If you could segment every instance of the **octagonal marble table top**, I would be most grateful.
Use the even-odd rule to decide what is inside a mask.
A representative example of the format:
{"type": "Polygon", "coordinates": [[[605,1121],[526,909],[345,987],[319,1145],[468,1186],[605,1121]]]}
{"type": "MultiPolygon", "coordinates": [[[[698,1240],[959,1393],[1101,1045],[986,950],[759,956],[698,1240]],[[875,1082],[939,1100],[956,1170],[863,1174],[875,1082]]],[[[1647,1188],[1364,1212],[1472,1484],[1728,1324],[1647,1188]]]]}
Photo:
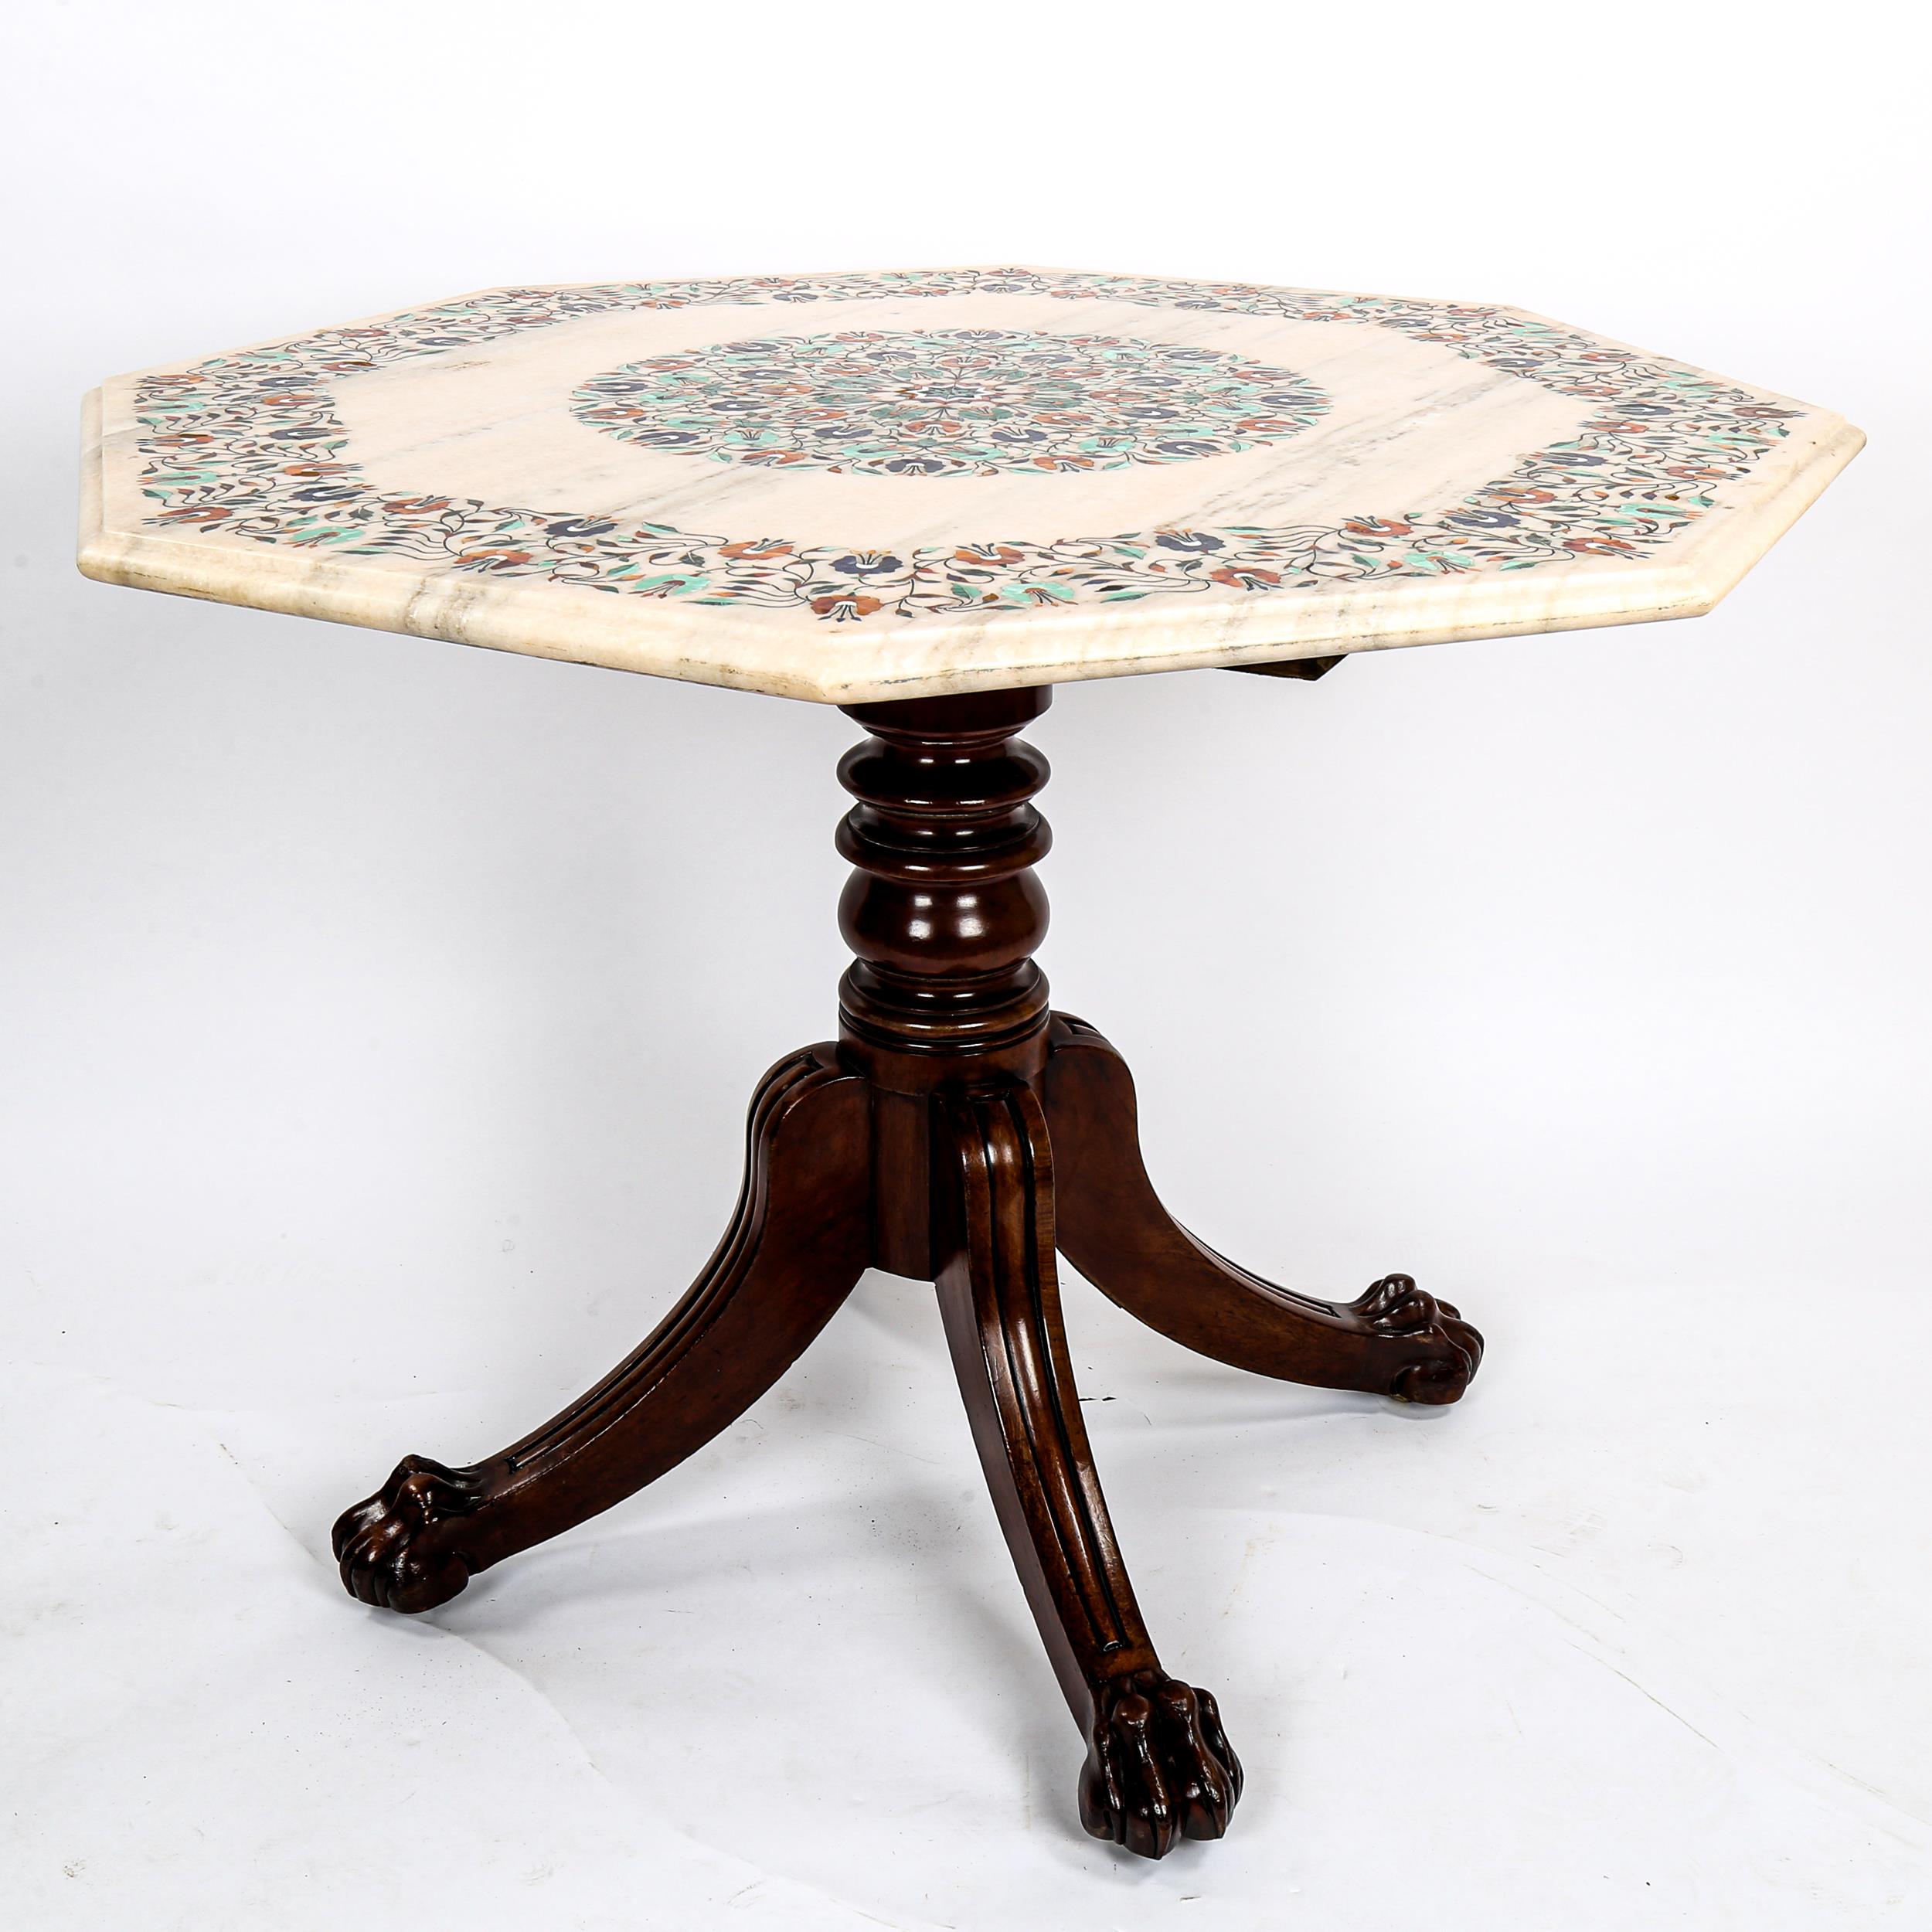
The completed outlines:
{"type": "Polygon", "coordinates": [[[111,380],[88,399],[80,567],[101,580],[441,638],[828,702],[849,702],[1700,614],[1730,590],[1862,446],[1862,434],[1834,414],[1519,311],[1475,304],[1049,270],[977,268],[494,290],[111,380]]]}

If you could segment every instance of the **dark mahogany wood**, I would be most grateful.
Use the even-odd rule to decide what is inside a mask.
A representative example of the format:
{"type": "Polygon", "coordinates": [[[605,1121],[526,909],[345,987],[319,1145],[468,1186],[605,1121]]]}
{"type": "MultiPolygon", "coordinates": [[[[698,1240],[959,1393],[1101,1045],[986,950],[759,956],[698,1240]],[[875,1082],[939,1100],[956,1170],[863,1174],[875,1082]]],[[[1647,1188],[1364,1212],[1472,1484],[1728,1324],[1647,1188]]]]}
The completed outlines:
{"type": "Polygon", "coordinates": [[[844,1039],[881,1083],[923,1093],[936,1084],[935,1060],[969,1060],[975,1068],[1037,1069],[1047,1016],[1047,982],[1032,957],[1048,929],[1046,896],[1032,869],[1050,849],[1050,828],[1030,801],[1050,774],[1045,757],[1015,734],[1047,708],[1051,691],[1042,688],[846,709],[872,734],[840,760],[838,780],[858,801],[838,829],[837,848],[855,867],[839,903],[840,930],[857,957],[838,988],[844,1039]]]}
{"type": "Polygon", "coordinates": [[[1277,662],[1263,664],[1226,666],[1223,668],[1243,673],[1304,681],[1316,681],[1342,664],[1346,654],[1277,662]]]}
{"type": "Polygon", "coordinates": [[[1087,1830],[1150,1858],[1164,1856],[1179,1836],[1220,1837],[1241,1790],[1241,1769],[1223,1733],[1214,1698],[1170,1678],[1162,1668],[1137,1605],[1092,1461],[1062,1326],[1054,1263],[1053,1174],[1045,1121],[1035,1091],[1019,1084],[947,1097],[940,1117],[955,1188],[947,1199],[939,1297],[951,1351],[999,1519],[1065,1697],[1089,1744],[1080,1788],[1080,1812],[1087,1830]]]}
{"type": "Polygon", "coordinates": [[[875,1264],[891,1272],[930,1281],[938,1273],[932,1222],[930,1094],[948,1083],[1035,1077],[1045,1063],[1047,981],[1032,956],[1047,930],[1046,896],[1032,869],[1050,848],[1050,828],[1030,801],[1049,775],[1046,758],[1015,735],[1046,709],[1051,690],[1042,689],[847,708],[871,735],[839,762],[838,779],[857,801],[838,828],[837,848],[855,866],[839,903],[840,930],[857,957],[838,987],[842,1048],[876,1090],[875,1264]]]}
{"type": "Polygon", "coordinates": [[[1093,1027],[1067,1015],[1055,1015],[1043,1091],[1061,1181],[1057,1236],[1061,1250],[1080,1274],[1123,1308],[1181,1345],[1245,1370],[1315,1386],[1359,1390],[1426,1404],[1451,1403],[1462,1395],[1481,1359],[1482,1338],[1451,1304],[1439,1302],[1401,1274],[1383,1277],[1355,1302],[1338,1304],[1278,1287],[1250,1274],[1199,1242],[1166,1213],[1148,1178],[1139,1149],[1134,1087],[1125,1061],[1093,1027]]]}
{"type": "MultiPolygon", "coordinates": [[[[1271,1287],[1202,1247],[1165,1213],[1141,1163],[1131,1079],[1119,1056],[1083,1022],[1051,1014],[1035,952],[1047,929],[1047,903],[1034,871],[1051,838],[1033,800],[1049,775],[1046,759],[1017,736],[1049,702],[1043,689],[849,707],[869,735],[838,767],[853,800],[837,842],[853,867],[838,912],[855,962],[840,984],[841,1039],[794,1056],[768,1073],[751,1106],[745,1185],[732,1226],[696,1285],[634,1354],[573,1406],[500,1455],[461,1469],[413,1457],[335,1526],[335,1546],[349,1592],[369,1604],[413,1612],[449,1600],[475,1573],[611,1506],[696,1451],[764,1393],[816,1335],[868,1265],[937,1284],[942,1320],[995,1508],[1056,1674],[1087,1746],[1079,1809],[1088,1830],[1148,1857],[1226,1830],[1243,1781],[1213,1698],[1165,1672],[1141,1617],[1094,1467],[1061,1323],[1055,1247],[1122,1307],[1192,1349],[1263,1374],[1440,1403],[1460,1396],[1481,1353],[1476,1331],[1403,1276],[1386,1277],[1357,1302],[1339,1304],[1271,1287]]],[[[1281,675],[1319,675],[1314,666],[1257,667],[1281,675]]]]}
{"type": "Polygon", "coordinates": [[[702,1447],[761,1396],[812,1341],[855,1284],[869,1259],[870,1178],[868,1091],[828,1046],[807,1049],[777,1065],[761,1083],[750,1111],[746,1178],[731,1226],[693,1287],[631,1355],[570,1407],[498,1455],[462,1469],[407,1457],[378,1493],[343,1514],[332,1539],[345,1587],[366,1603],[418,1612],[455,1597],[475,1573],[611,1507],[702,1447]]]}

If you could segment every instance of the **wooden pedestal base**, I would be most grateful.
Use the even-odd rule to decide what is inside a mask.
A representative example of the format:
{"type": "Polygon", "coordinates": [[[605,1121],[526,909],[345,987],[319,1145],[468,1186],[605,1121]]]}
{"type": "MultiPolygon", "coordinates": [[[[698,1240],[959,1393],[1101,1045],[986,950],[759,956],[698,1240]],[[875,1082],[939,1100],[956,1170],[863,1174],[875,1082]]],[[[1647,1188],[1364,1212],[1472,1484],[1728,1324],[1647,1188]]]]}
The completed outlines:
{"type": "Polygon", "coordinates": [[[858,958],[841,985],[842,1038],[781,1061],[753,1099],[744,1185],[731,1226],[695,1285],[637,1351],[577,1403],[505,1451],[461,1469],[413,1456],[335,1526],[344,1584],[364,1602],[415,1613],[454,1597],[474,1573],[602,1512],[692,1454],[753,1403],[811,1342],[869,1265],[931,1281],[995,1508],[1061,1687],[1087,1745],[1079,1806],[1087,1829],[1148,1857],[1225,1832],[1243,1781],[1213,1696],[1165,1673],[1141,1617],[1094,1466],[1061,1327],[1056,1250],[1119,1305],[1185,1346],[1265,1376],[1437,1404],[1458,1398],[1481,1360],[1478,1332],[1404,1276],[1387,1276],[1350,1304],[1313,1299],[1263,1282],[1195,1240],[1161,1206],[1140,1158],[1132,1080],[1124,1060],[1091,1026],[1047,1009],[1046,981],[1031,957],[1046,929],[1046,903],[1032,869],[1049,836],[1030,799],[1047,778],[1046,760],[1014,734],[1046,706],[1046,691],[1014,691],[852,708],[873,735],[841,762],[840,779],[859,801],[840,828],[839,848],[856,868],[841,904],[842,928],[858,958]]]}

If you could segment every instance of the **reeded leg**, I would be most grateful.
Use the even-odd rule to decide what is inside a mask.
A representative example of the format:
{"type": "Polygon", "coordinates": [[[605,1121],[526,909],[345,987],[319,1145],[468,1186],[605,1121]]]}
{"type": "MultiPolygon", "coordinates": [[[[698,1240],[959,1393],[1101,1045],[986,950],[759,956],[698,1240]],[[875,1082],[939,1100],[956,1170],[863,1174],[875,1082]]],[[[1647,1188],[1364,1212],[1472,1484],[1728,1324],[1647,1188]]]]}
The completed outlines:
{"type": "Polygon", "coordinates": [[[1114,1537],[1081,1418],[1063,1331],[1055,1273],[1053,1170],[1044,1117],[1032,1090],[1019,1087],[951,1097],[944,1104],[937,1206],[943,1231],[939,1296],[953,1358],[998,1516],[1063,1692],[1089,1745],[1079,1800],[1086,1828],[1149,1858],[1165,1855],[1179,1836],[1219,1838],[1240,1794],[1242,1771],[1223,1733],[1214,1699],[1167,1675],[1158,1664],[1114,1537]]]}
{"type": "Polygon", "coordinates": [[[1043,1091],[1059,1173],[1058,1246],[1077,1270],[1124,1310],[1188,1348],[1246,1370],[1316,1386],[1357,1389],[1423,1403],[1451,1403],[1463,1393],[1481,1359],[1482,1338],[1453,1306],[1434,1300],[1403,1274],[1383,1277],[1355,1303],[1336,1304],[1291,1292],[1253,1276],[1200,1243],[1167,1213],[1148,1179],[1139,1149],[1133,1079],[1120,1054],[1090,1026],[1056,1015],[1043,1091]]]}
{"type": "Polygon", "coordinates": [[[834,1048],[819,1046],[784,1060],[765,1077],[750,1107],[746,1176],[736,1216],[719,1247],[689,1293],[631,1356],[571,1406],[505,1451],[477,1465],[453,1470],[423,1458],[406,1458],[379,1493],[342,1515],[332,1537],[345,1586],[364,1602],[412,1613],[455,1597],[474,1573],[608,1509],[696,1451],[750,1406],[802,1352],[849,1294],[869,1261],[870,1234],[869,1101],[864,1083],[838,1067],[834,1048]]]}

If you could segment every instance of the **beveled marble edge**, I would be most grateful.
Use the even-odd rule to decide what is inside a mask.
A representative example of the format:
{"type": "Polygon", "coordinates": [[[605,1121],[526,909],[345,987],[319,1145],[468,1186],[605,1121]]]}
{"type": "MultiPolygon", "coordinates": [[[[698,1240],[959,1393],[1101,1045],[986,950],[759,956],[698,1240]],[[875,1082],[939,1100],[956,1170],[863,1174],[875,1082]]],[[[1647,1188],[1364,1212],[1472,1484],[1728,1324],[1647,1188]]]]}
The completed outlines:
{"type": "MultiPolygon", "coordinates": [[[[1696,616],[1714,608],[1865,444],[1864,434],[1832,413],[1807,408],[1806,436],[1776,490],[1754,493],[1747,512],[1719,506],[1675,545],[1671,561],[1645,566],[1597,559],[1533,574],[1540,597],[1526,601],[1528,573],[1481,573],[1331,592],[1166,600],[925,621],[890,630],[854,629],[662,601],[563,596],[557,587],[466,577],[432,580],[365,561],[342,567],[317,554],[105,530],[103,495],[103,385],[84,403],[80,570],[97,580],[488,648],[834,704],[1297,658],[1696,616]]],[[[113,379],[117,385],[183,366],[178,360],[113,379]]],[[[499,290],[440,298],[436,307],[499,290]]]]}

